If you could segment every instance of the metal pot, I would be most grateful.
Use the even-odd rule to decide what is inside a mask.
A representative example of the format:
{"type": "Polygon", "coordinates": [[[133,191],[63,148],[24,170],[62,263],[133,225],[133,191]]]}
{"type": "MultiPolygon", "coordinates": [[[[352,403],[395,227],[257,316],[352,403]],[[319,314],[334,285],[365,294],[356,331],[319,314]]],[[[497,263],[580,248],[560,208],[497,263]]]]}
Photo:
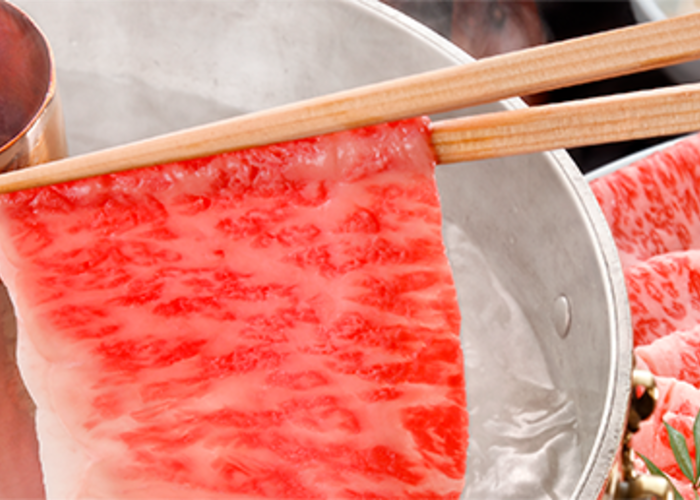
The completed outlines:
{"type": "Polygon", "coordinates": [[[9,3],[0,2],[0,172],[63,157],[66,153],[60,102],[56,92],[55,70],[49,44],[42,33],[29,17],[9,3]]]}
{"type": "MultiPolygon", "coordinates": [[[[514,302],[524,324],[534,333],[526,344],[506,328],[498,330],[507,337],[500,339],[488,324],[483,331],[465,331],[472,436],[467,481],[476,484],[494,481],[488,498],[596,498],[604,488],[625,431],[631,376],[631,333],[624,283],[613,240],[595,200],[575,165],[562,151],[437,168],[447,232],[456,230],[476,245],[494,279],[514,302]],[[513,389],[484,375],[494,368],[528,378],[545,377],[548,394],[557,394],[557,408],[570,411],[568,440],[548,447],[535,469],[521,470],[512,466],[519,456],[480,440],[502,414],[484,410],[486,401],[500,394],[503,414],[520,415],[513,389]],[[514,364],[483,365],[484,348],[467,340],[489,337],[503,354],[522,354],[514,364]],[[510,464],[497,462],[504,456],[512,458],[510,464]],[[531,363],[517,370],[523,359],[531,363]]],[[[70,153],[76,154],[254,110],[439,67],[471,62],[467,54],[420,24],[374,0],[297,1],[289,0],[167,2],[102,1],[98,2],[22,0],[17,3],[29,12],[46,33],[55,53],[70,153]]],[[[534,408],[532,420],[519,423],[518,432],[551,432],[534,408]]],[[[524,106],[518,99],[464,111],[472,113],[524,106]]],[[[474,281],[457,278],[460,295],[474,297],[474,281]]],[[[462,244],[448,239],[450,256],[455,263],[461,258],[462,244]]],[[[483,498],[481,487],[465,492],[465,498],[483,498]]],[[[464,317],[476,312],[464,305],[464,317]]],[[[514,429],[509,422],[504,430],[505,436],[514,429]]]]}

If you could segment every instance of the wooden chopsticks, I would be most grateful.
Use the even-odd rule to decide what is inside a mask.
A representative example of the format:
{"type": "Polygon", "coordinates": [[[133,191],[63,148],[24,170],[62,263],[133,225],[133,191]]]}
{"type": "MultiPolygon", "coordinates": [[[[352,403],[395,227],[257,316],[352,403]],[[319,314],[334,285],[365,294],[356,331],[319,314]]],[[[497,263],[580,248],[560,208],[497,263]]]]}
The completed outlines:
{"type": "MultiPolygon", "coordinates": [[[[69,158],[0,175],[0,193],[14,191],[130,169],[212,155],[224,152],[317,135],[415,116],[454,110],[494,101],[657,68],[700,58],[700,12],[688,15],[541,46],[480,60],[476,62],[389,81],[337,93],[88,154],[69,158]]],[[[643,131],[645,137],[700,129],[700,117],[697,110],[685,112],[679,101],[697,93],[697,88],[674,90],[620,97],[513,111],[435,123],[433,131],[433,141],[441,163],[627,139],[643,131]],[[652,128],[662,117],[652,112],[656,104],[644,105],[646,98],[666,102],[666,113],[683,114],[686,120],[680,128],[672,128],[673,119],[664,119],[664,128],[652,128]],[[618,127],[622,132],[599,135],[596,130],[583,131],[584,127],[597,127],[603,122],[607,129],[618,127]]]]}
{"type": "Polygon", "coordinates": [[[581,146],[616,142],[620,141],[663,136],[700,131],[700,83],[562,103],[468,117],[432,123],[432,142],[440,164],[444,164],[581,146]]]}

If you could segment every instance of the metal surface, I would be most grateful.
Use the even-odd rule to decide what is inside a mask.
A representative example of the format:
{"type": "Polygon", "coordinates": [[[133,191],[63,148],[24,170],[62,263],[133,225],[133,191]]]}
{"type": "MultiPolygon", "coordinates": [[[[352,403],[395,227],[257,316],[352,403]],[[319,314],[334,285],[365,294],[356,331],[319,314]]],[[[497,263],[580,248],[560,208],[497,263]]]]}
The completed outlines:
{"type": "Polygon", "coordinates": [[[57,94],[55,72],[51,51],[47,41],[33,21],[12,4],[0,0],[0,171],[7,171],[63,157],[67,154],[60,101],[57,94]]]}
{"type": "MultiPolygon", "coordinates": [[[[67,154],[60,100],[57,94],[55,70],[51,50],[45,37],[33,21],[14,5],[0,0],[0,172],[13,170],[63,157],[67,154]]],[[[12,309],[4,288],[0,288],[0,451],[0,498],[35,498],[44,495],[42,483],[31,479],[40,473],[33,419],[33,405],[21,381],[15,361],[16,329],[12,309]]]]}
{"type": "Polygon", "coordinates": [[[620,453],[620,459],[611,471],[606,491],[605,499],[644,499],[653,498],[661,500],[673,500],[674,494],[671,483],[664,477],[647,474],[641,474],[634,468],[633,452],[630,446],[631,439],[638,430],[641,422],[648,419],[652,414],[658,402],[659,394],[654,377],[650,372],[634,369],[631,382],[632,391],[627,429],[620,453]]]}
{"type": "MultiPolygon", "coordinates": [[[[373,0],[324,2],[270,1],[87,2],[19,0],[47,34],[55,52],[71,153],[80,153],[250,111],[412,73],[470,61],[469,56],[428,29],[373,0]]],[[[446,223],[458,226],[476,243],[536,333],[549,373],[576,410],[577,463],[551,474],[575,474],[560,498],[596,498],[603,489],[622,439],[626,421],[631,375],[631,334],[624,284],[614,244],[593,196],[578,170],[565,153],[556,152],[439,168],[438,179],[446,223]]],[[[481,107],[476,112],[522,106],[521,100],[481,107]]],[[[468,462],[468,481],[480,464],[468,462]]],[[[541,484],[558,483],[559,477],[542,477],[541,484]]],[[[468,386],[489,383],[474,376],[468,386]]],[[[517,341],[500,348],[518,351],[517,341]]],[[[461,292],[474,284],[459,282],[461,292]]],[[[471,409],[480,403],[468,397],[471,409]]],[[[480,438],[472,431],[472,443],[480,438]]],[[[505,474],[503,486],[511,479],[505,474]]]]}

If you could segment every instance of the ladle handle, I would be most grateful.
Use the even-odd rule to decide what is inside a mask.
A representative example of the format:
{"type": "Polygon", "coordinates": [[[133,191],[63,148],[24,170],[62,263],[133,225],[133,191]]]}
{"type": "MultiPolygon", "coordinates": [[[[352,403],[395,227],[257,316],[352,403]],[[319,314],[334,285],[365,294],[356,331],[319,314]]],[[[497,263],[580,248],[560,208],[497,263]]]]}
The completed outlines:
{"type": "Polygon", "coordinates": [[[433,123],[432,141],[440,163],[451,163],[556,149],[686,133],[700,130],[700,84],[690,84],[665,88],[522,109],[508,112],[491,113],[433,123]]]}

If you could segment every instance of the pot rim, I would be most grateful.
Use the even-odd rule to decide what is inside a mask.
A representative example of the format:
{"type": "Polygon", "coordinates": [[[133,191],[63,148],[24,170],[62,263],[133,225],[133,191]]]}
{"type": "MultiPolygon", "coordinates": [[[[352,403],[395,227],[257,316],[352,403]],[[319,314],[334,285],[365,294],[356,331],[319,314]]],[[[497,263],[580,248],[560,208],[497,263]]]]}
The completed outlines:
{"type": "MultiPolygon", "coordinates": [[[[633,366],[631,321],[624,277],[612,234],[602,212],[586,180],[566,150],[557,150],[543,153],[548,162],[562,174],[576,196],[579,207],[586,218],[598,252],[597,257],[606,271],[607,302],[610,315],[609,325],[610,337],[610,368],[606,390],[605,404],[595,440],[572,495],[571,499],[586,499],[599,497],[604,488],[619,452],[626,428],[631,388],[631,379],[633,366]]],[[[406,15],[376,0],[353,0],[377,15],[388,18],[449,57],[454,64],[471,63],[474,59],[460,48],[422,24],[406,15]]],[[[523,100],[517,97],[501,101],[506,110],[528,107],[523,100]]]]}

